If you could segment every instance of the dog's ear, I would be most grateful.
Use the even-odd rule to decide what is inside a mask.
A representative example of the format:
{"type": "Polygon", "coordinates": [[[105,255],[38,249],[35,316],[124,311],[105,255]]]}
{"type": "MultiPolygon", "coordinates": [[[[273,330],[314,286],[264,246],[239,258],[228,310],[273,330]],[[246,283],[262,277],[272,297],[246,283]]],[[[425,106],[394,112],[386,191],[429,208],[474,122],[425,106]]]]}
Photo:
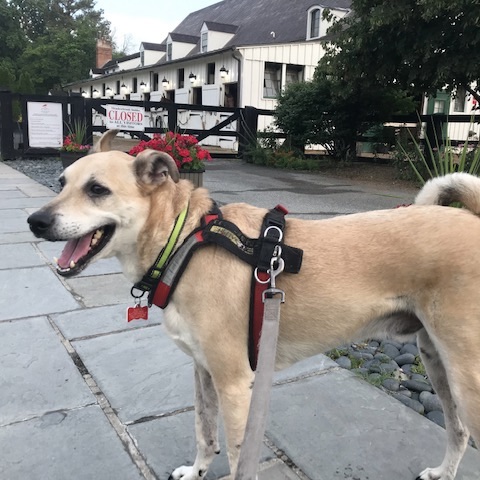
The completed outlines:
{"type": "Polygon", "coordinates": [[[134,163],[135,172],[138,180],[143,183],[149,185],[159,185],[163,183],[169,174],[173,181],[177,183],[179,179],[179,174],[178,169],[174,160],[171,156],[166,153],[150,149],[146,149],[136,156],[134,163]]]}
{"type": "Polygon", "coordinates": [[[89,153],[93,153],[106,152],[111,150],[111,145],[114,138],[118,134],[119,130],[114,129],[112,130],[107,130],[94,145],[91,149],[89,153]]]}

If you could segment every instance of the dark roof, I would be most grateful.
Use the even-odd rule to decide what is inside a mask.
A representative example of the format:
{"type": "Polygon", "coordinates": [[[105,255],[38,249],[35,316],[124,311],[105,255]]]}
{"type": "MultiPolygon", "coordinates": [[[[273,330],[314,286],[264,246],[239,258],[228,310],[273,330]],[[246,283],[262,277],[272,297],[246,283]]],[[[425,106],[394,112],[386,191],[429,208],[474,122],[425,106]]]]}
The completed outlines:
{"type": "Polygon", "coordinates": [[[113,66],[117,65],[119,63],[134,59],[135,58],[140,58],[140,52],[137,52],[126,56],[115,58],[106,63],[101,69],[106,70],[113,66]]]}
{"type": "Polygon", "coordinates": [[[94,74],[101,75],[105,73],[105,68],[92,68],[91,70],[92,74],[94,74]]]}
{"type": "Polygon", "coordinates": [[[145,42],[141,42],[141,43],[143,46],[144,50],[156,51],[160,51],[164,52],[166,51],[166,47],[165,44],[153,43],[145,42]]]}
{"type": "MultiPolygon", "coordinates": [[[[173,42],[178,42],[192,44],[196,44],[199,40],[199,36],[195,36],[176,32],[173,32],[169,34],[173,42]]],[[[198,29],[199,34],[200,32],[201,26],[203,22],[202,23],[198,29]]]]}
{"type": "Polygon", "coordinates": [[[215,22],[207,21],[205,23],[208,29],[212,31],[222,32],[227,33],[234,33],[238,30],[238,26],[236,25],[224,24],[215,22]]]}
{"type": "Polygon", "coordinates": [[[351,5],[351,0],[322,0],[317,3],[313,0],[225,0],[194,12],[187,16],[174,30],[170,35],[197,32],[199,33],[204,22],[211,22],[227,25],[239,25],[235,37],[225,46],[232,46],[266,44],[285,43],[305,41],[307,26],[307,10],[314,5],[325,7],[348,9],[351,5]]]}

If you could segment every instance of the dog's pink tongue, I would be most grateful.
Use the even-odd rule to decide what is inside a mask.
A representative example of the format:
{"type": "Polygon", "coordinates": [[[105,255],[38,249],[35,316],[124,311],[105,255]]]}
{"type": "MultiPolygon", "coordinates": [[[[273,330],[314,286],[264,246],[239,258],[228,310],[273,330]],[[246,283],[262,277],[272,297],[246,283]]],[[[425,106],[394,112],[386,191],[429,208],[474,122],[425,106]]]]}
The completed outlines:
{"type": "Polygon", "coordinates": [[[92,238],[95,232],[92,232],[79,239],[69,240],[65,246],[59,259],[58,260],[58,266],[63,269],[69,268],[72,261],[77,263],[79,259],[86,255],[89,251],[92,238]]]}

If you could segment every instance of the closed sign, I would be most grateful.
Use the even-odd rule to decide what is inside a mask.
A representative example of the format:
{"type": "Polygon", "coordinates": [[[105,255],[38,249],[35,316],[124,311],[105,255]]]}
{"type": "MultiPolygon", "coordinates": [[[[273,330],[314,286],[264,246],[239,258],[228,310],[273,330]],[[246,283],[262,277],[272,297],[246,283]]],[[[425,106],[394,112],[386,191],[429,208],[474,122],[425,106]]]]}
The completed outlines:
{"type": "Polygon", "coordinates": [[[144,124],[145,110],[141,107],[117,105],[106,105],[106,127],[109,129],[118,129],[130,131],[144,131],[144,124]]]}

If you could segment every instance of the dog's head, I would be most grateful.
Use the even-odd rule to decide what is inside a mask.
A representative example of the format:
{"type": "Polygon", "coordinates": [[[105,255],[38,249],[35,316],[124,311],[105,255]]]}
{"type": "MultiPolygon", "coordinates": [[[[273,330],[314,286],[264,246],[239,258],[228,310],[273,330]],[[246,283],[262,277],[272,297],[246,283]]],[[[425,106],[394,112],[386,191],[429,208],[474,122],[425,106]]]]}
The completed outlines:
{"type": "Polygon", "coordinates": [[[57,262],[57,272],[64,276],[72,276],[80,272],[93,260],[113,256],[136,256],[135,248],[138,236],[146,221],[150,208],[151,194],[159,189],[167,191],[174,188],[179,179],[179,174],[173,159],[166,153],[146,149],[135,158],[125,153],[117,151],[110,151],[111,141],[117,132],[109,131],[100,139],[92,153],[74,163],[63,172],[59,180],[62,186],[60,194],[41,209],[27,218],[31,231],[38,237],[51,241],[68,241],[57,262]]]}

